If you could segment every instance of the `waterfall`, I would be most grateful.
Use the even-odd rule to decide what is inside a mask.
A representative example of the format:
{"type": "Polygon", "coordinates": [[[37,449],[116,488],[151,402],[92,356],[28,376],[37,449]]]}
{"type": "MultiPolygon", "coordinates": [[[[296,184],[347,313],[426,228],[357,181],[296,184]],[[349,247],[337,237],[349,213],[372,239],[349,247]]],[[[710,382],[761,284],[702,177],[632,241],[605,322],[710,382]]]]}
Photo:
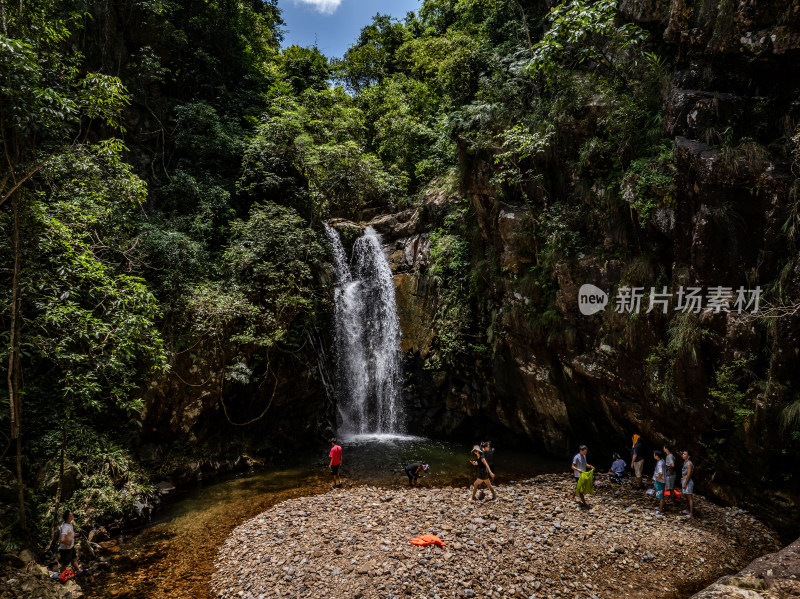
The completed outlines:
{"type": "Polygon", "coordinates": [[[400,341],[401,337],[391,270],[378,235],[371,227],[367,227],[363,235],[354,243],[352,259],[349,263],[337,231],[326,224],[325,229],[333,247],[334,268],[336,277],[335,300],[335,338],[337,371],[336,384],[341,431],[346,434],[395,434],[405,432],[400,394],[402,379],[400,341]]]}

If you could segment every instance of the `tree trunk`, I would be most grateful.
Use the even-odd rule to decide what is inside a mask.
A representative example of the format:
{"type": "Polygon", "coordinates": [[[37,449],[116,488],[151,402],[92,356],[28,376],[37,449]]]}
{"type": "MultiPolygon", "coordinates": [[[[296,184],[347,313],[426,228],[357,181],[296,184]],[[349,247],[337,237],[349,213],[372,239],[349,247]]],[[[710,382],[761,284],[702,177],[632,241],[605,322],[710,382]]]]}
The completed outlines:
{"type": "MultiPolygon", "coordinates": [[[[62,418],[62,429],[60,454],[59,475],[56,497],[53,526],[53,537],[51,545],[57,546],[59,536],[57,532],[59,524],[59,513],[63,498],[63,483],[65,466],[66,444],[66,434],[67,417],[62,418]]],[[[65,398],[65,403],[64,414],[67,415],[66,402],[65,398]]]]}
{"type": "Polygon", "coordinates": [[[19,193],[14,193],[12,200],[12,210],[14,223],[13,240],[14,262],[13,268],[9,357],[8,370],[9,399],[11,428],[11,437],[16,440],[16,461],[20,527],[23,532],[27,534],[27,525],[25,512],[24,493],[22,470],[21,416],[20,377],[21,366],[20,353],[20,313],[19,280],[19,256],[20,252],[19,233],[19,193]]]}

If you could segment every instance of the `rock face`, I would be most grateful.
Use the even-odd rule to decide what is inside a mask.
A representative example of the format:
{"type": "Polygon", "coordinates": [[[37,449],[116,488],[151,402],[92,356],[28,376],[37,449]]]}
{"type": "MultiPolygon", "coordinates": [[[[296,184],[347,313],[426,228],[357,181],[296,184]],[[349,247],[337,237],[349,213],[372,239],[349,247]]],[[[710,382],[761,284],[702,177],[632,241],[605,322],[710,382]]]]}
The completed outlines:
{"type": "Polygon", "coordinates": [[[691,599],[777,599],[800,596],[800,539],[780,551],[758,558],[738,573],[724,577],[706,589],[694,595],[691,599]]]}
{"type": "MultiPolygon", "coordinates": [[[[269,372],[254,372],[259,378],[255,383],[241,384],[226,377],[225,354],[214,342],[200,342],[190,351],[178,353],[170,371],[161,378],[152,382],[144,394],[143,431],[146,439],[170,440],[175,439],[190,441],[228,436],[228,432],[238,428],[233,423],[241,423],[256,419],[247,432],[253,437],[269,435],[274,439],[296,439],[298,425],[303,427],[302,434],[317,433],[317,427],[326,428],[327,420],[316,415],[332,414],[332,404],[326,393],[326,383],[329,378],[317,371],[308,371],[306,377],[298,377],[298,364],[290,360],[262,366],[269,372]],[[256,418],[268,407],[268,418],[256,418]]],[[[321,370],[325,363],[322,340],[312,339],[306,345],[303,364],[315,364],[319,361],[321,370]]],[[[259,356],[253,355],[250,360],[256,361],[259,356]]]]}
{"type": "Polygon", "coordinates": [[[325,495],[286,501],[237,527],[220,549],[212,582],[214,596],[254,598],[285,594],[313,597],[391,597],[421,594],[436,597],[496,596],[501,597],[678,597],[714,579],[720,572],[733,570],[759,552],[776,545],[772,533],[750,515],[699,500],[701,520],[684,520],[675,510],[660,518],[652,512],[654,501],[629,488],[606,488],[590,499],[591,509],[580,509],[570,497],[575,480],[565,475],[549,475],[500,487],[498,501],[468,502],[469,491],[453,488],[392,490],[368,487],[332,491],[325,495]],[[417,548],[408,541],[422,534],[436,534],[446,545],[417,548]]]}
{"type": "Polygon", "coordinates": [[[85,596],[80,587],[73,579],[63,584],[58,581],[51,580],[50,574],[46,568],[31,561],[24,569],[6,572],[0,579],[0,599],[28,599],[32,598],[45,599],[79,599],[85,596]]]}
{"type": "MultiPolygon", "coordinates": [[[[645,290],[688,286],[765,287],[770,284],[788,297],[800,296],[800,263],[789,257],[784,229],[791,216],[790,190],[795,177],[786,158],[767,149],[794,136],[800,117],[800,1],[621,0],[620,15],[650,31],[671,71],[664,95],[663,130],[672,140],[672,194],[648,214],[637,214],[637,186],[623,183],[621,215],[644,223],[621,242],[612,227],[595,226],[595,249],[555,261],[546,277],[530,275],[538,268],[536,239],[596,225],[568,221],[561,233],[535,228],[542,205],[504,203],[491,183],[495,157],[460,148],[461,176],[453,191],[433,190],[415,207],[393,214],[363,213],[363,223],[336,223],[347,247],[367,223],[382,235],[394,273],[405,360],[409,431],[431,435],[493,438],[503,444],[521,443],[568,457],[581,442],[610,457],[611,451],[627,452],[631,433],[642,433],[648,452],[666,442],[693,451],[700,489],[728,501],[742,502],[775,521],[797,526],[800,480],[782,467],[782,456],[793,441],[777,425],[800,366],[800,315],[764,323],[732,313],[706,313],[684,318],[656,310],[633,319],[616,313],[613,294],[604,313],[587,318],[578,311],[577,296],[582,284],[592,283],[611,293],[622,283],[638,280],[645,290]],[[465,198],[474,221],[472,268],[482,261],[489,274],[476,276],[487,289],[471,306],[483,319],[471,334],[482,351],[469,351],[444,368],[432,365],[440,344],[434,323],[442,292],[429,274],[432,236],[448,213],[465,198]],[[621,245],[635,246],[640,254],[637,260],[623,259],[616,250],[621,245]],[[751,140],[737,145],[723,141],[734,124],[738,137],[751,140]],[[720,372],[721,359],[742,365],[739,372],[720,372]],[[767,376],[746,378],[754,362],[767,376]]],[[[326,386],[332,380],[325,328],[302,351],[303,373],[291,359],[272,365],[275,383],[238,386],[224,380],[225,349],[211,344],[192,346],[178,355],[171,371],[146,390],[143,433],[147,439],[224,440],[243,431],[234,424],[249,421],[269,406],[267,416],[246,429],[258,443],[319,437],[336,418],[326,386]],[[226,416],[225,406],[239,406],[226,416]]],[[[559,194],[595,206],[605,201],[604,188],[578,189],[576,172],[558,172],[559,194]]],[[[586,122],[575,122],[576,146],[586,139],[606,107],[592,99],[585,107],[586,122]]]]}
{"type": "MultiPolygon", "coordinates": [[[[673,140],[672,202],[654,207],[641,228],[626,241],[639,246],[641,258],[627,261],[615,255],[613,232],[606,231],[595,249],[554,263],[548,284],[556,296],[546,311],[542,309],[542,286],[527,283],[536,264],[536,206],[504,204],[491,184],[493,157],[461,151],[464,168],[457,192],[431,192],[417,208],[375,218],[370,224],[382,233],[394,270],[406,362],[410,430],[436,435],[502,438],[503,443],[521,442],[567,457],[583,442],[604,453],[628,451],[631,433],[642,433],[648,452],[666,443],[693,451],[699,487],[723,500],[744,504],[796,532],[800,502],[800,481],[784,477],[777,462],[791,440],[779,432],[780,411],[793,399],[784,393],[800,368],[800,316],[774,320],[770,326],[735,311],[674,317],[675,296],[666,315],[657,309],[645,315],[650,287],[675,291],[681,286],[746,288],[765,287],[780,279],[787,298],[800,295],[800,266],[787,250],[785,227],[791,215],[788,198],[794,179],[787,160],[765,148],[793,134],[800,115],[796,100],[800,87],[800,2],[784,0],[771,3],[657,0],[620,3],[620,13],[664,41],[663,52],[674,65],[664,107],[664,130],[673,140]],[[445,369],[430,367],[439,342],[432,324],[442,296],[430,276],[430,234],[442,225],[442,215],[466,196],[480,238],[473,241],[473,267],[486,255],[497,262],[486,293],[472,308],[485,316],[485,328],[471,332],[489,349],[467,354],[445,369]],[[625,282],[638,279],[644,288],[643,311],[636,319],[616,313],[614,291],[625,282]],[[613,293],[604,312],[591,318],[578,311],[578,290],[587,282],[613,293]],[[739,371],[721,372],[722,362],[758,366],[768,376],[748,378],[739,371]],[[749,141],[727,146],[721,139],[732,122],[749,141]],[[725,388],[727,375],[738,382],[725,388]]],[[[563,194],[589,195],[589,202],[602,203],[604,189],[580,190],[567,184],[563,194]]],[[[577,180],[576,173],[559,173],[565,179],[577,180]]],[[[635,198],[624,197],[635,213],[635,198]]],[[[637,193],[623,186],[623,196],[637,193]]]]}
{"type": "MultiPolygon", "coordinates": [[[[270,361],[264,361],[265,352],[247,346],[222,343],[209,339],[197,341],[191,348],[175,353],[169,370],[149,384],[143,393],[142,430],[142,445],[153,449],[144,460],[157,463],[160,448],[175,441],[192,446],[202,442],[210,462],[234,460],[243,453],[259,452],[281,445],[294,446],[299,439],[309,436],[316,438],[329,437],[331,424],[334,420],[334,404],[330,386],[333,381],[332,361],[327,358],[327,343],[324,335],[313,332],[307,335],[300,351],[293,353],[276,352],[270,361]],[[242,382],[228,375],[229,358],[233,355],[244,355],[244,365],[250,370],[250,382],[242,382]]],[[[207,463],[203,468],[207,474],[226,470],[207,463]]],[[[196,480],[203,478],[190,473],[190,478],[196,480]]],[[[324,328],[324,315],[319,326],[324,328]]]]}

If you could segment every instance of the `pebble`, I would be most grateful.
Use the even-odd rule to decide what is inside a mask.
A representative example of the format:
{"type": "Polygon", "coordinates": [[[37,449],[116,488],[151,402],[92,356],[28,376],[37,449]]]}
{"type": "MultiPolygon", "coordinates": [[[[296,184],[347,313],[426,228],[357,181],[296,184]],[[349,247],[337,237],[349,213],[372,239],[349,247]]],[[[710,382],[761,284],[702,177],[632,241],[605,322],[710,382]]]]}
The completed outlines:
{"type": "Polygon", "coordinates": [[[600,491],[590,499],[591,509],[577,509],[569,497],[575,482],[562,475],[547,475],[498,487],[502,501],[471,503],[468,489],[428,488],[393,490],[364,486],[322,495],[287,500],[236,528],[219,550],[212,582],[213,596],[219,599],[271,597],[353,597],[359,599],[416,596],[420,588],[429,588],[428,597],[533,597],[540,599],[562,597],[669,597],[680,593],[670,578],[655,586],[665,571],[681,571],[685,585],[700,584],[775,548],[772,532],[748,514],[722,509],[696,496],[696,508],[704,518],[689,522],[669,510],[662,520],[645,514],[655,509],[654,500],[631,488],[600,491]],[[438,534],[447,546],[415,547],[408,542],[421,534],[438,534]]]}

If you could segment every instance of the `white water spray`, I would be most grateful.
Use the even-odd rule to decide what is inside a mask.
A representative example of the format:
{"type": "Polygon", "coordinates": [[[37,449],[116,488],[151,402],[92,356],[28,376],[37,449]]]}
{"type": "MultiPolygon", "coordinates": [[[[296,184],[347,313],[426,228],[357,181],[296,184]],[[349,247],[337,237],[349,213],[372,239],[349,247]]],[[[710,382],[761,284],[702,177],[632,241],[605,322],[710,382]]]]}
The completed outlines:
{"type": "Polygon", "coordinates": [[[338,410],[341,421],[340,433],[347,435],[363,435],[402,434],[405,428],[401,400],[402,375],[400,345],[401,337],[391,270],[377,234],[370,226],[355,243],[350,267],[337,231],[326,224],[325,230],[332,243],[336,278],[335,303],[335,339],[337,362],[337,384],[338,410]]]}

